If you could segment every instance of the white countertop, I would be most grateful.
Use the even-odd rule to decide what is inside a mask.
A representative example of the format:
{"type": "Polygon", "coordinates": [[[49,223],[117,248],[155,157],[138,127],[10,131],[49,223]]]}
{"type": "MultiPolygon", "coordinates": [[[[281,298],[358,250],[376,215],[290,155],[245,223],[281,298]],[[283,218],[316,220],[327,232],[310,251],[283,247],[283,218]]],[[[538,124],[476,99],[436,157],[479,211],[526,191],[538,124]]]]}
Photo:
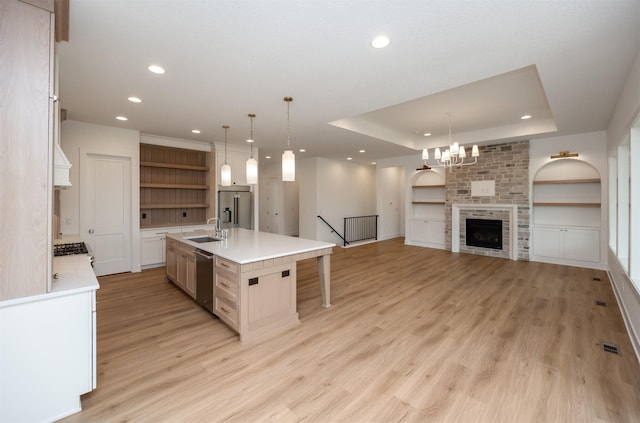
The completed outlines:
{"type": "Polygon", "coordinates": [[[204,231],[169,234],[166,236],[213,254],[240,264],[245,264],[280,257],[334,247],[335,244],[326,242],[255,231],[239,228],[231,228],[229,237],[220,241],[216,241],[205,243],[199,243],[188,240],[189,237],[214,236],[214,231],[204,231]]]}
{"type": "Polygon", "coordinates": [[[58,274],[58,278],[53,280],[52,285],[52,290],[48,293],[0,301],[0,308],[30,302],[48,300],[57,297],[75,294],[99,289],[99,284],[87,255],[70,255],[70,256],[53,257],[53,274],[58,274]]]}

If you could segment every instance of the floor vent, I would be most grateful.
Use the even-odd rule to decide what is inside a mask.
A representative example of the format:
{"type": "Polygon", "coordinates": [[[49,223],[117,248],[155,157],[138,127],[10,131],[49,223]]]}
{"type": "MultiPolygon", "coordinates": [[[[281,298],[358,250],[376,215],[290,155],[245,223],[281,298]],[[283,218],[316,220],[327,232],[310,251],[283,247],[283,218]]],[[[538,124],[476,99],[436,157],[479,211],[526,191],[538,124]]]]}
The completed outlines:
{"type": "Polygon", "coordinates": [[[601,345],[602,349],[604,352],[608,352],[616,355],[620,355],[620,353],[617,345],[609,342],[602,342],[601,345]]]}
{"type": "Polygon", "coordinates": [[[592,280],[595,281],[600,281],[602,280],[598,277],[593,277],[592,280]]]}
{"type": "Polygon", "coordinates": [[[607,303],[605,301],[597,300],[596,299],[595,304],[596,306],[607,307],[607,303]]]}

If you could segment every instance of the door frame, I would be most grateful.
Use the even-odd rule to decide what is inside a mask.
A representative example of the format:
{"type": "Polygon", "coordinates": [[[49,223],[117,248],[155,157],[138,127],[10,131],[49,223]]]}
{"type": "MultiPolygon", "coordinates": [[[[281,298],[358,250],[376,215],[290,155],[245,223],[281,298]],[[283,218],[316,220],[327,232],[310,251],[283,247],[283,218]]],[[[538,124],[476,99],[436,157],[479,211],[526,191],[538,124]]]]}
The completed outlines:
{"type": "Polygon", "coordinates": [[[130,272],[141,272],[140,259],[140,242],[139,217],[139,158],[124,154],[115,154],[97,150],[90,148],[79,148],[79,160],[78,183],[80,186],[78,192],[78,228],[81,241],[87,228],[85,222],[83,206],[83,190],[82,186],[83,176],[86,171],[88,165],[87,161],[90,155],[99,156],[108,158],[129,160],[129,183],[130,219],[129,226],[130,258],[130,272]]]}

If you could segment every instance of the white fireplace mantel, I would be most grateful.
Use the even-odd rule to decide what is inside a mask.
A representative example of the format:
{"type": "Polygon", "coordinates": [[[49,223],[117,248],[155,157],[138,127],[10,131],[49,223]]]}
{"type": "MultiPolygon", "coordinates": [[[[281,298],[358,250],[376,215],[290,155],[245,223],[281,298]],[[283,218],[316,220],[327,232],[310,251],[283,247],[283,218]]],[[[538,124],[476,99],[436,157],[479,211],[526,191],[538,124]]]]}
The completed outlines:
{"type": "Polygon", "coordinates": [[[518,228],[517,205],[511,204],[452,204],[452,229],[451,233],[452,239],[452,246],[451,251],[456,253],[460,252],[460,210],[504,210],[509,213],[510,243],[509,258],[512,260],[518,260],[518,228]]]}

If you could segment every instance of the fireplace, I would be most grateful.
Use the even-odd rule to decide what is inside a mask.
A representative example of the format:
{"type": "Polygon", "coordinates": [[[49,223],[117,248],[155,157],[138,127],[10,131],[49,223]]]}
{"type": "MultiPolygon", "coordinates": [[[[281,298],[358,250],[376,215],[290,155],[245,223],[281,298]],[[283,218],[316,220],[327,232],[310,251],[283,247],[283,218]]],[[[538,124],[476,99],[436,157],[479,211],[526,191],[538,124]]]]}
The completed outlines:
{"type": "Polygon", "coordinates": [[[466,218],[466,236],[465,240],[467,246],[471,246],[502,250],[503,246],[502,234],[502,220],[474,219],[466,218]]]}

